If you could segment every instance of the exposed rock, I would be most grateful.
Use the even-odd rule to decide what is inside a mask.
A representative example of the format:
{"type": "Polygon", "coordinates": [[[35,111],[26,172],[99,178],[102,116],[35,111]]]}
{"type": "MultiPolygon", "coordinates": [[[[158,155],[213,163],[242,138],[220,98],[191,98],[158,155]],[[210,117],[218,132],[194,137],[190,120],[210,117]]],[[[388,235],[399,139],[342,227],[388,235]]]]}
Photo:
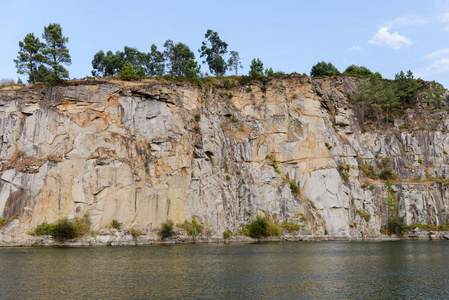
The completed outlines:
{"type": "MultiPolygon", "coordinates": [[[[78,82],[54,87],[35,86],[13,91],[0,91],[0,212],[3,219],[20,216],[3,228],[0,237],[4,243],[45,243],[29,237],[28,232],[44,221],[54,222],[63,217],[76,218],[88,213],[92,222],[91,230],[101,233],[88,241],[74,242],[80,244],[129,245],[153,242],[152,232],[168,219],[181,223],[195,216],[219,238],[225,229],[235,233],[258,214],[274,219],[302,224],[298,234],[283,236],[290,240],[387,238],[379,232],[387,218],[383,182],[366,178],[361,170],[364,165],[372,165],[379,174],[382,163],[403,179],[393,185],[400,202],[400,215],[406,224],[425,223],[440,225],[449,222],[449,187],[428,178],[449,178],[449,135],[444,127],[449,127],[449,117],[441,115],[441,130],[399,131],[400,123],[390,132],[361,131],[359,122],[345,96],[356,87],[354,77],[312,80],[306,76],[292,76],[241,86],[237,83],[230,96],[225,88],[200,87],[187,83],[150,80],[134,83],[99,81],[78,82]],[[136,238],[102,229],[116,219],[126,228],[141,228],[148,236],[136,238]],[[292,193],[291,181],[299,187],[299,193],[292,193]],[[366,212],[371,218],[364,218],[357,211],[366,212]]],[[[404,117],[419,122],[411,110],[404,117]]],[[[429,238],[438,238],[439,234],[431,234],[429,238]]],[[[184,237],[172,239],[187,242],[184,237]]]]}

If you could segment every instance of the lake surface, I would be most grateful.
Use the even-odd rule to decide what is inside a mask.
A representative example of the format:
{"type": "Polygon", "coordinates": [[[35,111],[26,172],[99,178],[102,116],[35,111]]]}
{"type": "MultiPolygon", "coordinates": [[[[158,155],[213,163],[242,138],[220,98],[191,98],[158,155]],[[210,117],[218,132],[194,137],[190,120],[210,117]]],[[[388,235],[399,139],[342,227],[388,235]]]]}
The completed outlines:
{"type": "Polygon", "coordinates": [[[0,298],[46,299],[57,298],[142,298],[205,299],[217,298],[224,299],[417,299],[449,299],[449,241],[397,241],[393,242],[296,242],[257,244],[227,244],[169,245],[129,247],[55,248],[0,248],[0,298]]]}

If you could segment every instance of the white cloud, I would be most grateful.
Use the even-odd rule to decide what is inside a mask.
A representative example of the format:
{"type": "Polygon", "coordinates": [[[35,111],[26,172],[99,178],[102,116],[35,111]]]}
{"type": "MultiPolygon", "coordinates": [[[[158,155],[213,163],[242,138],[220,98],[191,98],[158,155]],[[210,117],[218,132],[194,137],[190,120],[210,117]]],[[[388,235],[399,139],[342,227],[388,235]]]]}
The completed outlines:
{"type": "Polygon", "coordinates": [[[449,48],[445,48],[443,49],[442,49],[432,52],[428,54],[423,57],[425,59],[432,60],[436,60],[443,57],[449,57],[449,48]]]}
{"type": "Polygon", "coordinates": [[[406,15],[397,18],[387,23],[388,28],[389,27],[403,27],[421,25],[427,24],[429,21],[425,18],[415,15],[406,15]]]}
{"type": "Polygon", "coordinates": [[[362,47],[361,47],[357,45],[354,46],[349,49],[351,51],[358,51],[362,50],[362,47]]]}
{"type": "Polygon", "coordinates": [[[389,28],[387,27],[382,27],[377,31],[372,39],[368,41],[369,44],[373,44],[375,45],[392,47],[393,49],[397,50],[405,46],[407,47],[413,45],[412,41],[403,36],[396,32],[392,33],[388,32],[389,28]]]}
{"type": "Polygon", "coordinates": [[[449,58],[445,57],[434,61],[427,67],[415,70],[414,72],[417,78],[425,78],[432,75],[440,74],[445,72],[449,72],[449,58]]]}

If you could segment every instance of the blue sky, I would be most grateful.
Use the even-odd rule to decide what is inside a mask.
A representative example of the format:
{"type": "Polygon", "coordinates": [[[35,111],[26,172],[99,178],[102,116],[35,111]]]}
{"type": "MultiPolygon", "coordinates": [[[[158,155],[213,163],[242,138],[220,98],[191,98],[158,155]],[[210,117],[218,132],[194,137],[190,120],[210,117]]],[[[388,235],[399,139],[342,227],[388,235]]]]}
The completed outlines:
{"type": "MultiPolygon", "coordinates": [[[[73,63],[68,67],[70,78],[81,78],[92,73],[91,59],[98,50],[123,50],[124,46],[134,47],[147,53],[154,42],[161,51],[167,39],[187,44],[195,52],[197,60],[201,61],[198,51],[208,28],[217,31],[220,37],[229,44],[229,50],[239,51],[244,67],[239,73],[247,75],[252,58],[260,58],[266,67],[271,67],[276,71],[309,73],[312,66],[319,61],[332,62],[341,71],[351,64],[362,65],[379,72],[386,78],[393,78],[398,71],[411,69],[417,77],[440,82],[449,88],[449,1],[412,0],[378,1],[343,0],[313,1],[233,1],[187,1],[183,0],[157,1],[103,1],[1,0],[2,14],[0,21],[0,79],[7,78],[17,79],[18,75],[13,61],[19,49],[18,42],[31,32],[40,37],[44,27],[51,23],[61,23],[63,34],[69,38],[68,46],[73,63]]],[[[202,65],[202,72],[209,72],[207,65],[202,65]]]]}

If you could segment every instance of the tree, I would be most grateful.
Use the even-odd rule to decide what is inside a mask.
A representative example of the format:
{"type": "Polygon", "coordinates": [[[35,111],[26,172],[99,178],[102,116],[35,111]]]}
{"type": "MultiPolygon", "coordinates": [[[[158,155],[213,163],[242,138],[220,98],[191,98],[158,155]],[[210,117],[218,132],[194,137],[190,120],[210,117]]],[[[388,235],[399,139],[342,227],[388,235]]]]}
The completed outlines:
{"type": "Polygon", "coordinates": [[[190,79],[200,78],[199,77],[200,71],[200,67],[196,61],[192,59],[191,59],[187,61],[184,70],[184,76],[190,79]]]}
{"type": "Polygon", "coordinates": [[[312,67],[310,74],[310,76],[314,77],[321,76],[331,76],[340,75],[340,73],[338,69],[331,63],[329,62],[327,63],[323,61],[319,62],[312,67]]]}
{"type": "Polygon", "coordinates": [[[230,57],[228,60],[228,69],[231,71],[235,70],[235,75],[238,76],[238,69],[243,67],[240,60],[239,53],[235,51],[230,51],[230,57]]]}
{"type": "Polygon", "coordinates": [[[69,75],[67,70],[61,64],[71,65],[71,58],[68,50],[65,44],[68,42],[68,38],[63,36],[61,26],[58,24],[54,23],[44,28],[43,38],[45,41],[45,47],[42,51],[42,54],[45,58],[44,63],[49,66],[49,73],[46,77],[47,82],[55,83],[60,82],[64,80],[69,79],[69,75]]]}
{"type": "Polygon", "coordinates": [[[263,64],[259,58],[254,58],[251,62],[250,67],[249,76],[254,78],[263,76],[263,64]]]}
{"type": "Polygon", "coordinates": [[[206,60],[202,63],[208,63],[210,72],[218,76],[222,76],[226,71],[228,66],[226,62],[223,58],[227,51],[228,44],[220,39],[217,32],[208,29],[204,37],[208,40],[207,41],[203,41],[198,53],[201,53],[200,57],[206,57],[206,60]]]}
{"type": "Polygon", "coordinates": [[[444,103],[445,99],[444,95],[445,91],[444,87],[440,84],[434,81],[432,81],[427,88],[426,92],[424,94],[426,98],[423,102],[426,103],[430,103],[435,104],[438,109],[442,107],[440,106],[444,103]]]}
{"type": "Polygon", "coordinates": [[[265,70],[265,76],[270,77],[274,75],[274,72],[272,68],[271,67],[266,69],[265,70]]]}
{"type": "Polygon", "coordinates": [[[146,62],[145,66],[147,75],[152,77],[155,76],[163,76],[165,66],[164,62],[165,62],[163,53],[157,50],[157,46],[153,44],[152,43],[151,50],[152,51],[147,54],[146,62]]]}
{"type": "Polygon", "coordinates": [[[412,105],[415,101],[417,97],[417,91],[419,87],[419,83],[414,78],[412,71],[408,70],[406,75],[403,71],[395,75],[396,89],[396,93],[399,98],[402,105],[407,106],[412,105]]]}
{"type": "Polygon", "coordinates": [[[129,62],[128,61],[118,73],[119,78],[122,80],[133,80],[137,79],[137,76],[131,63],[129,62]]]}
{"type": "Polygon", "coordinates": [[[357,66],[353,64],[349,66],[348,66],[344,72],[343,73],[343,74],[354,75],[358,75],[366,77],[368,77],[372,74],[374,74],[369,69],[363,66],[357,66]]]}
{"type": "Polygon", "coordinates": [[[164,45],[165,48],[164,55],[167,61],[168,72],[170,76],[174,77],[179,76],[185,76],[186,66],[188,61],[196,59],[193,53],[188,46],[180,42],[175,45],[172,40],[167,40],[164,45]]]}
{"type": "Polygon", "coordinates": [[[42,55],[41,51],[44,46],[44,44],[40,42],[39,38],[35,37],[33,33],[30,33],[25,36],[24,41],[20,41],[19,44],[20,49],[17,57],[14,61],[19,74],[28,74],[28,83],[33,84],[40,81],[38,72],[39,70],[39,66],[43,63],[44,59],[42,55]]]}

